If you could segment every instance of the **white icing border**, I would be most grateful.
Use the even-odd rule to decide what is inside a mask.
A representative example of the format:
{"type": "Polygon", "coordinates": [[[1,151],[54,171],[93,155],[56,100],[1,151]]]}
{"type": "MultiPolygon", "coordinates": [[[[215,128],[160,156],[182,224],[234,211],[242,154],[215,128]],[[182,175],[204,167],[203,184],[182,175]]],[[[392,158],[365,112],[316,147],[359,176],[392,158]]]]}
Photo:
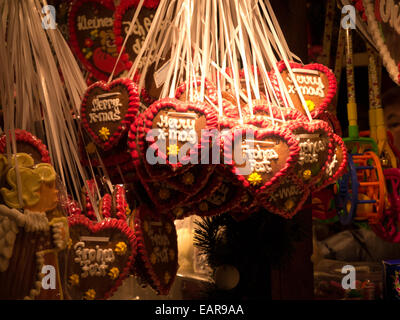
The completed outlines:
{"type": "Polygon", "coordinates": [[[374,5],[371,0],[363,0],[363,4],[365,9],[365,13],[368,21],[368,28],[375,42],[383,61],[383,63],[392,79],[397,85],[400,85],[399,78],[399,71],[398,67],[389,52],[387,46],[384,42],[381,36],[378,24],[375,17],[375,9],[374,5]]]}

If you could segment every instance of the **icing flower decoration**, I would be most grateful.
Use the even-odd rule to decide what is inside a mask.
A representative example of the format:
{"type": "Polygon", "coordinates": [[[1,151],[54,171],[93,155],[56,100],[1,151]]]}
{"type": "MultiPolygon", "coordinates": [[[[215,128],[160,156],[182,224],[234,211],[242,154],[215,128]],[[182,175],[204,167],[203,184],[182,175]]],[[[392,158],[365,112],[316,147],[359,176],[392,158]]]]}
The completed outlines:
{"type": "Polygon", "coordinates": [[[96,151],[96,147],[94,143],[92,142],[91,142],[87,144],[85,148],[88,153],[90,154],[94,154],[96,151]]]}
{"type": "Polygon", "coordinates": [[[71,249],[73,242],[71,238],[70,237],[67,243],[67,248],[70,249],[71,249]]]}
{"type": "Polygon", "coordinates": [[[84,299],[87,300],[94,300],[96,295],[96,293],[94,289],[89,289],[89,290],[85,292],[84,299]]]}
{"type": "Polygon", "coordinates": [[[126,216],[129,216],[131,212],[129,205],[126,205],[125,212],[126,216]]]}
{"type": "Polygon", "coordinates": [[[177,156],[179,153],[179,146],[175,144],[173,144],[167,147],[168,153],[168,155],[172,155],[177,156]]]}
{"type": "Polygon", "coordinates": [[[94,38],[98,37],[98,29],[95,29],[91,31],[90,34],[92,39],[96,39],[94,38]]]}
{"type": "Polygon", "coordinates": [[[109,273],[108,274],[112,280],[114,280],[118,278],[119,274],[120,273],[118,268],[116,267],[112,267],[114,268],[111,268],[109,273]]]}
{"type": "Polygon", "coordinates": [[[293,200],[289,199],[285,202],[285,207],[287,210],[291,210],[294,206],[295,204],[293,200]]]}
{"type": "Polygon", "coordinates": [[[194,182],[194,175],[192,173],[188,172],[183,175],[183,183],[186,185],[192,185],[194,182]]]}
{"type": "Polygon", "coordinates": [[[87,38],[85,41],[85,46],[88,47],[92,47],[93,45],[93,40],[91,38],[87,38]]]}
{"type": "Polygon", "coordinates": [[[258,173],[254,172],[248,177],[248,180],[251,184],[255,186],[256,185],[260,184],[262,182],[262,178],[261,177],[258,173]]]}
{"type": "Polygon", "coordinates": [[[164,279],[165,283],[168,283],[170,281],[171,277],[169,273],[167,272],[165,272],[164,279]]]}
{"type": "Polygon", "coordinates": [[[306,100],[306,103],[307,107],[311,113],[315,108],[315,104],[314,102],[310,100],[306,100]]]}
{"type": "Polygon", "coordinates": [[[69,278],[69,282],[71,286],[75,286],[79,285],[79,275],[75,274],[72,274],[69,278]]]}
{"type": "Polygon", "coordinates": [[[168,189],[164,188],[159,191],[159,195],[160,199],[165,200],[169,198],[170,197],[170,193],[168,189]]]}
{"type": "Polygon", "coordinates": [[[184,211],[184,209],[180,207],[178,207],[174,209],[174,215],[177,217],[179,217],[183,215],[184,211]]]}
{"type": "Polygon", "coordinates": [[[156,264],[157,260],[157,258],[155,254],[153,252],[150,257],[150,261],[153,265],[156,264]]]}
{"type": "Polygon", "coordinates": [[[202,202],[199,204],[199,208],[201,212],[202,211],[204,212],[208,210],[208,206],[207,202],[202,202]]]}
{"type": "Polygon", "coordinates": [[[104,127],[102,127],[99,131],[99,135],[102,140],[104,141],[108,140],[108,138],[110,134],[110,132],[108,128],[104,127]]]}
{"type": "Polygon", "coordinates": [[[117,255],[124,255],[126,253],[127,249],[127,245],[123,242],[118,242],[116,245],[116,247],[114,251],[115,251],[117,255]]]}
{"type": "Polygon", "coordinates": [[[308,180],[310,179],[312,174],[311,170],[308,169],[304,171],[303,174],[303,178],[304,180],[308,180]]]}

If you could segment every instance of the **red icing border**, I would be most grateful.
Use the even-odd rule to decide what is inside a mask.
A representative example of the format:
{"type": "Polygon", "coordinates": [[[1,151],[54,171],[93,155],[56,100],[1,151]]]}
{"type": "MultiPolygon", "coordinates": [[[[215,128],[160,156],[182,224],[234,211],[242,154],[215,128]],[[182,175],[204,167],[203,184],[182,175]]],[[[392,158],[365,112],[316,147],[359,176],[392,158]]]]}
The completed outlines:
{"type": "MultiPolygon", "coordinates": [[[[35,148],[41,155],[42,156],[41,161],[43,163],[51,163],[50,156],[46,146],[43,143],[40,139],[33,135],[29,132],[25,130],[19,129],[15,129],[15,136],[16,142],[25,142],[29,144],[35,148]]],[[[0,153],[4,154],[5,152],[6,154],[6,136],[4,133],[0,138],[0,153]]]]}
{"type": "MultiPolygon", "coordinates": [[[[314,119],[318,117],[320,113],[321,113],[327,109],[329,104],[335,95],[337,90],[337,81],[335,76],[333,72],[327,67],[321,64],[314,63],[312,64],[303,65],[299,63],[289,62],[289,64],[292,69],[295,68],[302,69],[315,70],[319,71],[327,76],[328,82],[328,88],[326,96],[318,107],[316,105],[314,110],[310,112],[312,118],[314,119]]],[[[274,85],[277,96],[280,100],[282,97],[279,91],[279,86],[278,86],[276,77],[274,75],[274,71],[272,71],[270,76],[272,85],[274,85]]],[[[279,61],[277,67],[278,65],[278,71],[281,73],[287,69],[284,61],[279,61]]]]}
{"type": "Polygon", "coordinates": [[[127,218],[126,211],[129,206],[127,201],[126,198],[126,192],[124,187],[119,185],[115,185],[115,212],[116,218],[122,220],[126,220],[127,218]]]}
{"type": "Polygon", "coordinates": [[[73,215],[68,218],[68,222],[70,227],[78,225],[82,225],[86,227],[90,232],[95,233],[105,229],[116,229],[126,236],[130,244],[131,250],[132,251],[127,264],[124,268],[114,286],[109,291],[104,294],[104,300],[110,298],[121,285],[123,280],[129,275],[130,267],[134,263],[137,252],[137,241],[136,236],[132,229],[131,230],[124,220],[111,219],[104,220],[98,223],[95,223],[86,217],[82,215],[73,215]]]}
{"type": "Polygon", "coordinates": [[[103,150],[107,151],[111,149],[116,146],[121,138],[129,129],[129,127],[134,120],[139,109],[140,103],[137,86],[134,82],[129,79],[125,78],[121,78],[113,81],[108,84],[103,81],[99,81],[90,86],[86,91],[83,100],[81,104],[81,123],[87,132],[97,145],[101,147],[103,150]],[[129,98],[129,104],[127,112],[125,116],[121,121],[117,131],[112,135],[110,137],[107,141],[103,142],[98,136],[91,128],[86,118],[86,104],[88,97],[91,93],[93,89],[98,88],[107,91],[117,85],[121,85],[125,86],[128,92],[129,98]]]}

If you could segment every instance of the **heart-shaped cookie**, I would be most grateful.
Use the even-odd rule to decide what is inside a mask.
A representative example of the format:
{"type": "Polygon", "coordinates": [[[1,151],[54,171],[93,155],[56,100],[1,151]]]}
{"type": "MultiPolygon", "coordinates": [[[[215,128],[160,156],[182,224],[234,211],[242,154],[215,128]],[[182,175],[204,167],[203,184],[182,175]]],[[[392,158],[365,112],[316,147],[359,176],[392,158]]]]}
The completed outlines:
{"type": "MultiPolygon", "coordinates": [[[[16,143],[17,153],[25,153],[30,155],[34,159],[35,164],[40,163],[50,163],[50,157],[46,145],[44,145],[42,141],[30,133],[24,130],[19,129],[15,129],[15,137],[16,143]]],[[[6,139],[6,135],[2,135],[0,138],[0,153],[5,155],[6,151],[6,146],[7,142],[6,139]]],[[[10,141],[11,144],[11,137],[9,137],[10,141]]]]}
{"type": "Polygon", "coordinates": [[[330,162],[334,150],[333,139],[333,133],[327,122],[320,120],[314,120],[313,122],[307,123],[292,121],[286,123],[285,127],[289,129],[298,141],[300,149],[298,161],[294,167],[294,171],[298,177],[302,180],[304,185],[313,189],[324,173],[324,171],[330,162]]]}
{"type": "Polygon", "coordinates": [[[301,180],[294,175],[286,175],[279,185],[275,185],[269,189],[267,194],[260,197],[259,202],[262,206],[272,213],[277,214],[285,218],[290,219],[300,210],[310,194],[310,190],[307,188],[305,188],[301,180]]]}
{"type": "Polygon", "coordinates": [[[276,183],[291,170],[298,159],[300,149],[297,141],[289,131],[281,127],[274,127],[263,130],[255,130],[243,127],[232,130],[231,134],[224,136],[224,146],[225,164],[231,165],[231,171],[242,184],[246,188],[248,188],[257,194],[266,192],[272,185],[276,183]]]}
{"type": "MultiPolygon", "coordinates": [[[[201,148],[211,148],[211,136],[216,132],[218,121],[216,112],[203,103],[182,102],[176,99],[166,98],[153,103],[143,114],[143,130],[142,134],[145,135],[145,141],[141,136],[138,142],[138,145],[142,154],[146,154],[146,161],[151,164],[160,163],[168,164],[172,167],[180,167],[183,165],[199,161],[199,155],[201,148]]],[[[131,127],[132,132],[139,128],[131,127]]]]}
{"type": "Polygon", "coordinates": [[[119,141],[127,132],[139,109],[139,97],[136,84],[129,79],[117,79],[109,83],[101,81],[95,83],[88,88],[84,96],[81,106],[81,123],[83,127],[91,137],[96,144],[102,149],[106,151],[111,149],[117,145],[119,141]]]}
{"type": "Polygon", "coordinates": [[[320,190],[333,183],[345,172],[347,164],[347,150],[343,141],[337,134],[333,134],[333,149],[334,151],[330,161],[326,167],[324,171],[320,181],[316,185],[314,189],[316,191],[320,190]]]}
{"type": "Polygon", "coordinates": [[[135,232],[137,240],[138,255],[137,259],[136,268],[140,275],[145,277],[151,287],[158,293],[163,295],[167,295],[175,279],[178,268],[178,258],[177,235],[175,226],[173,220],[166,215],[158,215],[154,213],[148,208],[144,206],[140,206],[137,210],[135,217],[135,232]]]}
{"type": "MultiPolygon", "coordinates": [[[[114,26],[114,11],[115,9],[113,0],[75,0],[71,5],[68,20],[70,39],[70,44],[75,54],[88,71],[97,79],[106,81],[112,72],[114,67],[117,63],[118,53],[113,30],[114,26]]],[[[115,69],[114,75],[117,76],[126,69],[124,63],[120,60],[115,69]]]]}
{"type": "Polygon", "coordinates": [[[81,215],[73,215],[68,218],[71,238],[69,248],[67,268],[67,291],[71,298],[78,300],[85,299],[89,300],[100,299],[107,299],[111,297],[129,273],[130,268],[136,256],[136,238],[133,232],[124,221],[115,219],[108,219],[98,223],[93,222],[81,215]]]}
{"type": "Polygon", "coordinates": [[[400,49],[399,45],[400,35],[400,29],[398,23],[398,12],[400,4],[399,0],[393,0],[389,1],[381,0],[374,1],[370,0],[363,1],[368,25],[368,29],[383,60],[383,63],[393,81],[400,85],[400,49]]]}
{"type": "MultiPolygon", "coordinates": [[[[293,62],[288,62],[295,76],[297,83],[306,102],[312,118],[317,118],[320,113],[326,110],[333,97],[335,96],[337,88],[337,82],[335,76],[330,69],[320,64],[312,64],[304,65],[293,62]]],[[[285,63],[282,61],[278,63],[278,70],[296,109],[306,115],[306,111],[305,111],[292,79],[286,67],[285,63]]],[[[282,99],[277,78],[272,71],[271,76],[271,81],[275,88],[278,98],[282,99]]]]}
{"type": "MultiPolygon", "coordinates": [[[[143,4],[134,26],[132,32],[127,40],[124,51],[124,54],[120,57],[126,64],[127,68],[131,68],[133,63],[141,49],[150,28],[160,0],[146,0],[143,4]]],[[[136,0],[126,0],[121,1],[115,12],[114,30],[116,42],[118,49],[118,53],[122,49],[122,45],[128,33],[132,19],[133,19],[134,15],[140,1],[136,0]]]]}

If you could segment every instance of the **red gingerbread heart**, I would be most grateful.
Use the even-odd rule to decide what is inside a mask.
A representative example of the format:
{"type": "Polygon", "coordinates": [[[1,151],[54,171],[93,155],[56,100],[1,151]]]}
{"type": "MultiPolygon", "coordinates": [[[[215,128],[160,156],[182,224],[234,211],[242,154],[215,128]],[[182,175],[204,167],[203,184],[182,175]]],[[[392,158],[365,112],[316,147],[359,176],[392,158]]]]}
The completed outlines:
{"type": "MultiPolygon", "coordinates": [[[[70,37],[70,44],[75,54],[85,67],[96,79],[106,81],[112,72],[117,62],[118,53],[113,30],[114,26],[114,19],[113,17],[115,8],[113,0],[75,0],[71,5],[68,17],[68,21],[70,37]]],[[[117,76],[126,69],[124,62],[120,60],[115,68],[114,76],[117,76]]]]}
{"type": "Polygon", "coordinates": [[[115,219],[108,219],[98,223],[91,221],[82,215],[73,215],[68,218],[71,238],[67,264],[67,290],[70,297],[75,300],[87,299],[88,300],[107,299],[111,297],[129,273],[130,268],[136,256],[136,238],[133,232],[124,221],[115,219]]]}
{"type": "Polygon", "coordinates": [[[231,133],[224,136],[224,153],[226,161],[225,163],[229,165],[232,172],[245,188],[249,188],[256,195],[262,193],[266,193],[267,189],[276,184],[293,168],[298,158],[300,149],[298,143],[289,131],[281,127],[272,127],[264,130],[260,129],[256,130],[249,128],[244,127],[233,129],[231,133]]]}
{"type": "MultiPolygon", "coordinates": [[[[132,126],[131,131],[136,132],[140,131],[140,135],[137,135],[137,146],[140,150],[141,154],[146,155],[145,160],[152,165],[159,163],[167,164],[173,168],[178,168],[194,162],[200,163],[200,150],[203,148],[211,148],[211,135],[215,135],[217,127],[218,121],[216,112],[203,103],[182,102],[176,99],[166,98],[158,101],[151,105],[142,115],[143,121],[143,127],[139,127],[132,126]]],[[[138,155],[133,155],[134,160],[138,155]]]]}
{"type": "MultiPolygon", "coordinates": [[[[293,62],[288,62],[296,78],[297,83],[303,95],[309,109],[312,118],[317,118],[320,113],[326,110],[333,97],[335,96],[337,88],[337,84],[335,76],[330,69],[320,64],[312,64],[304,65],[293,62]]],[[[295,86],[286,67],[285,63],[282,61],[278,63],[278,70],[296,109],[297,109],[305,115],[306,113],[300,99],[295,86]]],[[[271,81],[275,88],[278,98],[282,99],[277,78],[272,71],[271,76],[271,81]]]]}
{"type": "Polygon", "coordinates": [[[140,102],[136,84],[132,81],[128,79],[116,79],[108,84],[102,81],[96,82],[88,88],[84,96],[81,106],[81,123],[83,127],[91,137],[96,144],[102,149],[106,151],[111,149],[116,146],[122,137],[128,132],[130,125],[133,121],[139,109],[140,102]]]}
{"type": "Polygon", "coordinates": [[[299,157],[294,169],[295,174],[302,180],[304,185],[314,190],[316,184],[320,179],[329,163],[330,163],[334,148],[333,143],[333,133],[327,122],[320,120],[315,120],[309,123],[304,123],[293,121],[288,122],[285,127],[289,129],[298,141],[300,149],[299,157]]]}
{"type": "Polygon", "coordinates": [[[137,239],[138,257],[135,271],[141,276],[145,278],[150,286],[160,294],[165,295],[169,293],[171,287],[174,282],[178,268],[178,258],[177,235],[173,220],[166,215],[156,215],[146,207],[142,206],[137,209],[135,217],[135,232],[137,239]]]}

